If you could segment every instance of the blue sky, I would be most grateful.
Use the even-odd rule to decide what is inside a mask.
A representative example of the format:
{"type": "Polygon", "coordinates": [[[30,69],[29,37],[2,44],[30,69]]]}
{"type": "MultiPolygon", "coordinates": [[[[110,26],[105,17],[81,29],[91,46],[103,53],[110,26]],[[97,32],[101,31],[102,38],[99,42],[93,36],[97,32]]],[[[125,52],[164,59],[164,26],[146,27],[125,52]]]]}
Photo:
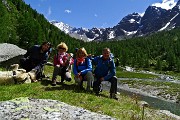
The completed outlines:
{"type": "Polygon", "coordinates": [[[50,21],[55,20],[59,22],[62,22],[76,28],[82,27],[85,28],[93,28],[91,27],[103,28],[112,27],[118,24],[123,17],[134,12],[143,13],[149,5],[156,3],[158,3],[154,5],[161,6],[162,8],[162,3],[166,3],[169,2],[172,4],[178,1],[179,0],[24,0],[25,3],[30,5],[32,8],[37,10],[37,12],[42,14],[50,21]]]}

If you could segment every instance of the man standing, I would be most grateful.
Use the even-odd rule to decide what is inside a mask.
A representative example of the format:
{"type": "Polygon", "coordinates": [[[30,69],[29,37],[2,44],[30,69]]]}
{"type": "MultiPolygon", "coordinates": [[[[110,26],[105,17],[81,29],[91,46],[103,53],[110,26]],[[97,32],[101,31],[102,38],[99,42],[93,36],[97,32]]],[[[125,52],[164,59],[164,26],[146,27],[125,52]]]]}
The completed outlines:
{"type": "Polygon", "coordinates": [[[95,80],[93,84],[93,89],[97,96],[99,93],[100,89],[100,85],[102,81],[109,81],[111,83],[110,94],[110,98],[112,98],[118,100],[117,96],[116,98],[117,90],[117,77],[115,75],[116,72],[114,60],[110,57],[111,52],[109,48],[104,48],[102,52],[102,55],[100,56],[98,56],[92,59],[92,60],[96,67],[95,68],[94,72],[95,76],[95,80]]]}
{"type": "Polygon", "coordinates": [[[48,52],[50,48],[51,44],[48,42],[44,42],[40,45],[35,45],[31,47],[31,48],[27,50],[27,52],[24,56],[24,58],[20,59],[20,66],[26,70],[28,72],[33,70],[36,71],[36,79],[39,79],[40,78],[43,67],[47,62],[49,55],[48,57],[48,52]]]}

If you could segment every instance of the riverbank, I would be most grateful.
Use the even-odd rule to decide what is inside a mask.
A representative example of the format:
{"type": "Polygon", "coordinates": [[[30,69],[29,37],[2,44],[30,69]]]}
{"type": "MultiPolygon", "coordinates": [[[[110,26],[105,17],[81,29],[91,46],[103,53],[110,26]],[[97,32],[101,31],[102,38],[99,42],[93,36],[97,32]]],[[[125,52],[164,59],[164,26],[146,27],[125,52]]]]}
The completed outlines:
{"type": "MultiPolygon", "coordinates": [[[[178,103],[172,102],[174,101],[169,101],[159,97],[155,96],[155,95],[148,92],[141,90],[143,89],[132,88],[127,85],[129,84],[118,84],[118,94],[126,95],[132,98],[136,101],[136,100],[139,101],[146,101],[149,105],[151,108],[156,109],[157,109],[157,114],[160,113],[164,114],[170,117],[175,118],[175,120],[180,120],[180,104],[178,103]]],[[[102,86],[103,90],[105,90],[109,91],[111,84],[108,82],[102,82],[102,86]]]]}
{"type": "Polygon", "coordinates": [[[170,100],[167,100],[161,97],[156,96],[147,92],[140,90],[142,89],[133,88],[129,88],[128,85],[118,85],[118,90],[121,94],[125,94],[132,97],[133,98],[138,100],[142,100],[147,102],[151,107],[155,109],[159,109],[159,112],[162,112],[168,115],[169,116],[173,116],[178,119],[180,119],[180,104],[178,103],[176,103],[170,100]]]}
{"type": "Polygon", "coordinates": [[[174,83],[169,84],[168,82],[164,83],[163,82],[159,82],[152,80],[154,81],[147,80],[149,81],[143,80],[121,80],[121,78],[118,79],[120,84],[119,86],[121,89],[133,92],[147,96],[156,97],[160,99],[165,100],[171,102],[178,103],[180,102],[179,93],[180,93],[179,90],[180,84],[174,83]]]}
{"type": "Polygon", "coordinates": [[[120,93],[130,94],[132,95],[129,96],[134,97],[134,94],[137,98],[135,99],[144,100],[150,104],[154,107],[158,109],[161,109],[161,111],[166,111],[166,113],[170,113],[173,115],[177,116],[178,120],[179,119],[180,113],[180,80],[177,79],[177,77],[172,76],[164,74],[160,74],[153,72],[148,71],[136,70],[130,67],[121,68],[123,69],[122,73],[121,71],[117,71],[120,78],[118,78],[118,84],[119,82],[118,88],[120,93]]]}
{"type": "Polygon", "coordinates": [[[129,67],[126,66],[126,67],[122,69],[125,69],[123,70],[128,72],[122,72],[120,78],[118,78],[119,82],[120,85],[121,83],[121,88],[126,90],[135,91],[142,94],[154,97],[158,97],[158,98],[172,102],[179,103],[180,101],[180,80],[176,79],[178,78],[173,76],[163,74],[159,74],[154,72],[146,71],[138,71],[133,68],[129,67]],[[124,76],[126,77],[127,75],[129,78],[124,78],[123,74],[127,74],[124,76]],[[132,76],[132,74],[136,74],[132,77],[134,78],[131,78],[129,76],[132,76]],[[155,76],[150,76],[150,75],[154,75],[155,76]],[[139,77],[140,76],[142,77],[139,77]]]}

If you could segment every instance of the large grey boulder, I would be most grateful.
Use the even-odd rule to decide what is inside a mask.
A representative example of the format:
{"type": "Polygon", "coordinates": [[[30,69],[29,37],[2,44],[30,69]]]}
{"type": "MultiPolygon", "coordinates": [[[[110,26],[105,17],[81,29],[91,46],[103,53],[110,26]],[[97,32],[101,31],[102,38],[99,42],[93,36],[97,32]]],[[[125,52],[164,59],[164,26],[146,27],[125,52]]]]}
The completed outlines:
{"type": "Polygon", "coordinates": [[[7,43],[1,43],[0,46],[0,62],[6,61],[10,59],[18,56],[23,55],[27,52],[26,50],[22,49],[15,45],[7,43]]]}
{"type": "Polygon", "coordinates": [[[63,102],[57,101],[58,100],[42,99],[34,99],[26,97],[23,97],[15,99],[8,101],[0,102],[0,119],[3,120],[114,120],[116,119],[109,116],[100,114],[81,108],[69,105],[63,102]]]}

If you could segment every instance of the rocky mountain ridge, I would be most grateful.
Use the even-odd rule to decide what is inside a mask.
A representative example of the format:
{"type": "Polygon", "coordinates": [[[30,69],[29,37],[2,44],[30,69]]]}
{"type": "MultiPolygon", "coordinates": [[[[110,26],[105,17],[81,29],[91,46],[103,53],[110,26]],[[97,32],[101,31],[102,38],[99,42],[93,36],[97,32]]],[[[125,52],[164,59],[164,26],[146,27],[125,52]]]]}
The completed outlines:
{"type": "Polygon", "coordinates": [[[51,22],[52,24],[56,26],[63,31],[73,37],[84,40],[85,41],[105,41],[114,39],[116,40],[120,40],[128,38],[142,36],[157,32],[164,30],[170,30],[175,28],[180,27],[180,1],[178,1],[177,4],[170,9],[166,9],[159,7],[151,5],[145,11],[144,15],[135,12],[124,17],[117,25],[112,27],[113,28],[91,28],[93,29],[79,28],[71,27],[68,25],[61,22],[51,22]]]}

